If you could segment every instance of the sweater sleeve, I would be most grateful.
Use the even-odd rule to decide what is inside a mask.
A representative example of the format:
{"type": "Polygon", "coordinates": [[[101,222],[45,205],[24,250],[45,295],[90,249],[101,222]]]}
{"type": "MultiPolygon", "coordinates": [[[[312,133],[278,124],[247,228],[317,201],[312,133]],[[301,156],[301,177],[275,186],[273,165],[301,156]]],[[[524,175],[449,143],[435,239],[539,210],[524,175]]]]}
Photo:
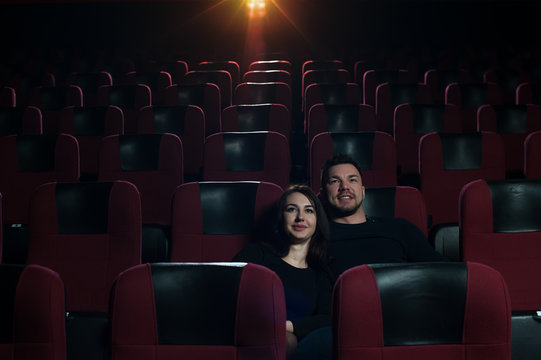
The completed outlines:
{"type": "Polygon", "coordinates": [[[446,259],[432,247],[421,230],[416,226],[407,221],[403,220],[402,223],[402,233],[407,235],[403,238],[406,240],[407,252],[407,259],[409,262],[438,261],[443,261],[446,259]]]}
{"type": "Polygon", "coordinates": [[[296,335],[300,341],[301,339],[312,331],[322,327],[331,325],[331,320],[330,316],[331,308],[331,303],[332,285],[330,279],[326,276],[322,274],[319,274],[318,279],[318,291],[317,306],[315,314],[311,316],[308,316],[293,322],[295,336],[296,335]]]}

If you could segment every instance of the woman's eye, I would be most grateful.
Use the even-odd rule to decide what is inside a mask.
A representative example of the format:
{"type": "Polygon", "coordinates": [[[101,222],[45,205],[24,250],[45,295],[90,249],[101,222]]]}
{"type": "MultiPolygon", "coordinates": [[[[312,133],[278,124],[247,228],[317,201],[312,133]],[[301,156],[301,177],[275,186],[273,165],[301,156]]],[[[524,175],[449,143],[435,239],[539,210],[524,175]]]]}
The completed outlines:
{"type": "Polygon", "coordinates": [[[312,209],[306,209],[306,213],[310,214],[314,214],[314,210],[312,209]]]}
{"type": "Polygon", "coordinates": [[[297,210],[293,207],[288,207],[287,209],[286,207],[286,212],[287,212],[291,213],[296,211],[297,210]]]}

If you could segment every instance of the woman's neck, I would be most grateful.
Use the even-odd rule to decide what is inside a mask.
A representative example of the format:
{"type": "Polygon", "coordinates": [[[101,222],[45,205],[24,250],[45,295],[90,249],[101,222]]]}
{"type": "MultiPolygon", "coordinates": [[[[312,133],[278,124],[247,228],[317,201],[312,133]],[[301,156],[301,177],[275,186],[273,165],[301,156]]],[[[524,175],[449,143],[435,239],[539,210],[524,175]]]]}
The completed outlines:
{"type": "Polygon", "coordinates": [[[288,254],[282,258],[286,262],[290,265],[299,268],[308,268],[307,259],[306,261],[309,245],[308,241],[301,244],[294,244],[290,246],[288,254]]]}

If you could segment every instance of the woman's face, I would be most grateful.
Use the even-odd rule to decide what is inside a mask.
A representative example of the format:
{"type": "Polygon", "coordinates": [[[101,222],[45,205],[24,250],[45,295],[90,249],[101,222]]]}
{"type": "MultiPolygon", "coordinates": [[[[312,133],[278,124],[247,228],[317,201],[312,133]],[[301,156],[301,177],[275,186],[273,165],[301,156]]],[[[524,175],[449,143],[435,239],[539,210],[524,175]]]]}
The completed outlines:
{"type": "Polygon", "coordinates": [[[287,196],[286,201],[286,205],[283,213],[284,221],[285,231],[293,243],[299,243],[310,240],[315,232],[317,223],[317,217],[315,208],[307,197],[301,193],[295,192],[287,196]]]}

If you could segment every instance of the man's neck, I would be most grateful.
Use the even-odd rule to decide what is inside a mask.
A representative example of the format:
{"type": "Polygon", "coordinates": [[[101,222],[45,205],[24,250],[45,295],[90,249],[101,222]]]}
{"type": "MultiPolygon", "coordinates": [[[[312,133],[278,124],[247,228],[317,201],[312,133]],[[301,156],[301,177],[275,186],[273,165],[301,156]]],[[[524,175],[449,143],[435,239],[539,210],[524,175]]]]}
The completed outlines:
{"type": "Polygon", "coordinates": [[[367,220],[366,215],[362,212],[355,212],[357,213],[348,216],[340,217],[333,217],[331,220],[334,222],[342,224],[358,224],[365,223],[367,220]]]}

